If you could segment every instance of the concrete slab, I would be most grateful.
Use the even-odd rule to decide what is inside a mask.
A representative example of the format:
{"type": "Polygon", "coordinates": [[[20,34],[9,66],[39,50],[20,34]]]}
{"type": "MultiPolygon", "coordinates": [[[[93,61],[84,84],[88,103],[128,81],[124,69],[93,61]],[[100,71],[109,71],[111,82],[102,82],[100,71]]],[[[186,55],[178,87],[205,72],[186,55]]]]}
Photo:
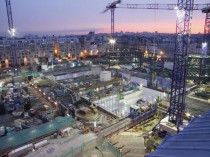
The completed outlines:
{"type": "Polygon", "coordinates": [[[143,87],[139,87],[139,91],[131,91],[124,93],[124,99],[120,100],[118,99],[117,95],[110,96],[102,98],[96,101],[94,101],[94,103],[106,110],[114,114],[119,117],[119,118],[128,116],[130,113],[130,106],[136,104],[137,100],[141,99],[145,101],[145,103],[139,104],[137,105],[142,106],[147,105],[148,103],[152,104],[155,103],[157,98],[159,97],[159,99],[165,99],[167,96],[167,94],[163,92],[158,91],[143,87]]]}
{"type": "Polygon", "coordinates": [[[32,153],[27,155],[27,157],[47,157],[51,157],[64,156],[66,155],[70,157],[72,154],[72,156],[78,154],[82,152],[83,146],[84,144],[94,140],[98,137],[95,134],[91,133],[80,135],[77,133],[75,134],[71,134],[69,137],[57,139],[57,140],[50,141],[50,144],[33,152],[32,153]]]}
{"type": "Polygon", "coordinates": [[[124,145],[123,149],[123,153],[128,152],[126,151],[130,151],[126,154],[122,156],[129,157],[143,157],[145,155],[144,140],[142,136],[125,136],[121,134],[120,135],[114,136],[109,140],[118,141],[118,143],[114,146],[118,147],[122,145],[124,145]]]}

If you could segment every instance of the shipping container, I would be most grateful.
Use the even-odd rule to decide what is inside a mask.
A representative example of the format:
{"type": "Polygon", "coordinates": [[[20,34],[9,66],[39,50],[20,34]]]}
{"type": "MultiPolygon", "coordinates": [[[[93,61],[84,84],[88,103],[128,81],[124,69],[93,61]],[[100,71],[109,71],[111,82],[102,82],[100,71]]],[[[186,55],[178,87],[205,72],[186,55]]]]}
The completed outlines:
{"type": "Polygon", "coordinates": [[[34,149],[38,149],[39,148],[47,145],[48,143],[48,141],[47,140],[43,140],[39,142],[34,144],[34,149]]]}

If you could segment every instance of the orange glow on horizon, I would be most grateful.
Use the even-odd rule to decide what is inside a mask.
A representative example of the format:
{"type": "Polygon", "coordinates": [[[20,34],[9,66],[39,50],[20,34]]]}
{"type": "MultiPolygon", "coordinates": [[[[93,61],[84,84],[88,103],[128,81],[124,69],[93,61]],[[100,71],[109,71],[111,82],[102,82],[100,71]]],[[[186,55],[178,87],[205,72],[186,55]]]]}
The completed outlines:
{"type": "MultiPolygon", "coordinates": [[[[151,32],[151,33],[156,31],[159,33],[168,33],[175,34],[176,32],[176,18],[175,20],[165,21],[160,21],[156,22],[156,24],[153,22],[143,22],[135,23],[137,22],[131,23],[126,23],[126,22],[118,24],[116,21],[115,26],[115,32],[135,32],[133,33],[140,32],[138,33],[145,32],[151,32]]],[[[191,32],[192,34],[203,33],[204,31],[204,20],[206,20],[202,17],[201,19],[193,19],[192,21],[191,32]]],[[[97,27],[95,28],[100,27],[100,29],[96,30],[95,33],[106,33],[110,34],[111,32],[110,28],[110,24],[105,25],[107,26],[102,25],[98,26],[94,26],[97,27]]],[[[86,30],[84,31],[73,32],[73,34],[78,35],[83,35],[88,33],[88,31],[86,30]]],[[[67,31],[61,32],[64,34],[72,34],[71,30],[67,31]]],[[[81,29],[83,28],[82,26],[81,29]]]]}
{"type": "MultiPolygon", "coordinates": [[[[160,33],[176,33],[176,20],[174,20],[169,21],[164,21],[156,22],[156,25],[154,22],[150,22],[144,23],[145,22],[135,23],[127,23],[115,24],[115,32],[122,32],[120,31],[127,32],[154,32],[156,31],[160,33]]],[[[203,33],[204,31],[204,20],[206,20],[202,18],[200,19],[193,19],[192,21],[191,32],[192,34],[203,33]]],[[[95,32],[98,33],[110,33],[110,28],[104,28],[99,31],[95,32]]]]}

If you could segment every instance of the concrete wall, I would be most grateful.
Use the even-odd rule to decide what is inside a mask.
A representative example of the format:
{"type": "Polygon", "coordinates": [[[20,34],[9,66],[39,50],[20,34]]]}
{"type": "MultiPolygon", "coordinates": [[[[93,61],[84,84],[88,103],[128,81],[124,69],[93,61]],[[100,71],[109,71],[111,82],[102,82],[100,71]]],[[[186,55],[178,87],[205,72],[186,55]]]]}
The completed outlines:
{"type": "Polygon", "coordinates": [[[173,68],[173,62],[164,62],[164,68],[167,69],[172,70],[173,68]]]}
{"type": "Polygon", "coordinates": [[[143,86],[146,87],[147,87],[147,81],[148,80],[144,79],[138,77],[132,76],[131,78],[131,82],[138,83],[138,84],[143,86]]]}

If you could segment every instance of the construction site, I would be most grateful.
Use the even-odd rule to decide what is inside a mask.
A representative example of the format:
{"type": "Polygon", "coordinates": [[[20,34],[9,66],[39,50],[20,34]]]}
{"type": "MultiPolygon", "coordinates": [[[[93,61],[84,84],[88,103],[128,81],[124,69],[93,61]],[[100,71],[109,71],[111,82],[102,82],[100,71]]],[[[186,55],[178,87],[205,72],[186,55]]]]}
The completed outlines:
{"type": "MultiPolygon", "coordinates": [[[[127,4],[118,0],[108,4],[102,13],[111,12],[111,32],[106,39],[106,48],[103,54],[97,47],[97,43],[92,39],[94,33],[90,32],[87,37],[81,36],[78,40],[74,37],[60,41],[59,37],[53,35],[48,42],[52,45],[48,55],[40,55],[36,59],[32,57],[33,61],[26,57],[22,59],[18,54],[20,47],[13,24],[13,17],[11,4],[13,0],[5,0],[9,29],[9,50],[12,57],[1,60],[0,77],[0,157],[116,157],[124,156],[129,157],[173,157],[209,157],[210,126],[209,122],[210,112],[210,45],[210,4],[195,4],[193,0],[178,0],[177,4],[127,4]],[[166,55],[167,52],[159,51],[158,41],[150,47],[148,45],[149,37],[146,39],[138,37],[130,43],[125,41],[129,36],[120,36],[115,33],[115,9],[132,9],[176,11],[176,32],[173,36],[175,49],[172,56],[166,55]],[[202,35],[202,43],[197,43],[195,50],[199,49],[200,54],[193,53],[190,48],[191,19],[197,11],[201,12],[206,15],[204,31],[202,35]],[[76,54],[77,46],[85,47],[84,39],[89,40],[89,50],[84,48],[76,54]],[[65,41],[70,48],[64,46],[65,41]]],[[[40,43],[44,46],[45,38],[40,43]]],[[[36,45],[32,42],[30,46],[36,45]]]]}

